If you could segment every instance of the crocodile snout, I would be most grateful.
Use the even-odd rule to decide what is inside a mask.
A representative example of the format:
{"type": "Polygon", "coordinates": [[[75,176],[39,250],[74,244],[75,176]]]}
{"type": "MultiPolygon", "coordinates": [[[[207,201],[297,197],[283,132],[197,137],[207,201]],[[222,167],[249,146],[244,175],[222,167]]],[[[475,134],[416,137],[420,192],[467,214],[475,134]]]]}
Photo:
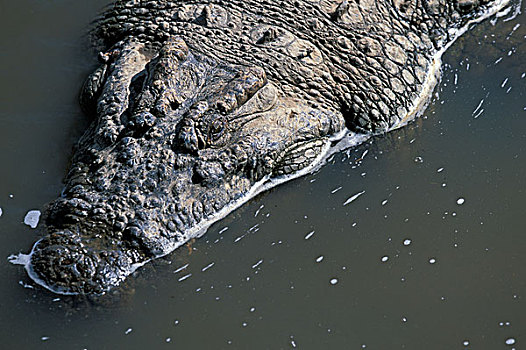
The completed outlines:
{"type": "Polygon", "coordinates": [[[37,242],[32,249],[29,262],[26,267],[30,276],[39,284],[55,293],[66,294],[103,294],[112,286],[118,285],[122,280],[134,270],[134,257],[130,252],[113,250],[97,249],[86,245],[87,242],[80,242],[81,237],[71,232],[60,231],[49,235],[37,242]]]}

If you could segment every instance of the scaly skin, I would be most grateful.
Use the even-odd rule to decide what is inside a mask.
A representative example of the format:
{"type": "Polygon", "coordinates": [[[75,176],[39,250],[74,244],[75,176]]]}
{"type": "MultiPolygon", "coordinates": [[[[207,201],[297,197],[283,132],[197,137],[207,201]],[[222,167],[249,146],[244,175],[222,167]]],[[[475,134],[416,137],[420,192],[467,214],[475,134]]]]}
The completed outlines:
{"type": "Polygon", "coordinates": [[[156,257],[167,254],[190,239],[203,233],[209,225],[263,189],[301,174],[320,162],[334,139],[348,128],[355,132],[369,134],[387,131],[403,125],[423,107],[436,76],[432,69],[437,55],[453,39],[452,32],[485,12],[495,1],[463,0],[306,0],[271,2],[251,0],[146,1],[119,1],[99,18],[93,36],[102,53],[100,67],[88,78],[81,95],[82,107],[95,119],[77,146],[62,197],[49,204],[46,216],[46,234],[33,248],[26,268],[33,279],[54,292],[100,294],[117,285],[139,266],[156,257]]]}

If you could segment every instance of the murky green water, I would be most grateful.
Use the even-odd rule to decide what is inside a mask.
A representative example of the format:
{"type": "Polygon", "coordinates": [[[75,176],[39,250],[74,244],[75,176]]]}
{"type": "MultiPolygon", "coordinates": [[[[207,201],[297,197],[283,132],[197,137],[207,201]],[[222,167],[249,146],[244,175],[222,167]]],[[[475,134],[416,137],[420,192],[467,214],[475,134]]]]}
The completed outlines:
{"type": "Polygon", "coordinates": [[[435,101],[420,121],[333,158],[320,172],[291,182],[263,194],[212,227],[205,237],[178,251],[139,271],[112,303],[96,303],[54,295],[33,286],[20,267],[9,264],[6,257],[19,251],[27,252],[39,234],[22,223],[27,211],[40,208],[58,195],[71,148],[87,124],[77,104],[77,91],[95,61],[82,35],[106,0],[88,1],[58,0],[49,1],[21,0],[10,2],[0,0],[0,209],[0,341],[4,349],[112,349],[116,348],[267,349],[293,348],[318,349],[522,349],[526,340],[526,214],[525,203],[526,145],[526,14],[506,22],[502,17],[494,27],[487,21],[462,38],[445,57],[444,75],[435,101]],[[362,191],[362,195],[344,207],[345,200],[362,191]]]}

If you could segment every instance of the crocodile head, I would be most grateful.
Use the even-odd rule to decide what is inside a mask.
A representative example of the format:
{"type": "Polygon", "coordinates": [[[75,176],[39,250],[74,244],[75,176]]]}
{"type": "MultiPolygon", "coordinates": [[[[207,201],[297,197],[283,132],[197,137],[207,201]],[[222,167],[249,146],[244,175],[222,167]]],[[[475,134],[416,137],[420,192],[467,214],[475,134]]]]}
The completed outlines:
{"type": "Polygon", "coordinates": [[[334,136],[347,132],[345,126],[364,132],[362,139],[372,132],[382,132],[401,126],[416,115],[428,99],[434,85],[440,53],[471,20],[479,20],[493,2],[502,5],[508,1],[461,0],[327,1],[284,1],[278,6],[254,0],[233,0],[227,9],[224,2],[140,1],[119,1],[100,19],[97,34],[105,47],[112,47],[100,55],[101,64],[87,80],[81,96],[82,105],[94,119],[77,146],[61,197],[49,204],[46,215],[44,237],[34,245],[26,265],[29,275],[41,285],[57,293],[104,293],[149,260],[169,253],[192,238],[200,236],[208,226],[261,191],[312,169],[328,151],[334,136]],[[291,17],[304,15],[304,20],[291,17]]]}
{"type": "Polygon", "coordinates": [[[137,267],[153,258],[167,254],[190,239],[204,233],[208,226],[265,188],[307,170],[329,148],[330,136],[344,129],[341,114],[315,108],[288,95],[267,79],[265,72],[260,68],[224,64],[191,51],[181,37],[170,37],[156,52],[146,49],[144,44],[130,40],[122,42],[101,57],[104,63],[85,83],[82,99],[86,110],[96,111],[96,118],[78,145],[62,196],[49,205],[46,216],[47,235],[34,246],[28,268],[34,279],[53,291],[61,293],[101,293],[120,282],[137,267]]]}

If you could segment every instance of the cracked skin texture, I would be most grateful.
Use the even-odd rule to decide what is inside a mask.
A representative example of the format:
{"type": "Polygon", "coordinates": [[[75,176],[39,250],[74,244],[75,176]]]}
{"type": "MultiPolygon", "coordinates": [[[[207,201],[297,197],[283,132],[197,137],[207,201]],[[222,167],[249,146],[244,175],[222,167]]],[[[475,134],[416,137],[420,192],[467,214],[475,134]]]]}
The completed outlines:
{"type": "Polygon", "coordinates": [[[26,268],[33,279],[52,291],[67,294],[102,294],[120,283],[139,266],[168,253],[206,230],[207,226],[253,195],[255,186],[269,180],[290,178],[317,162],[331,144],[331,138],[348,128],[358,133],[381,133],[400,126],[425,96],[433,56],[451,41],[451,29],[459,28],[488,9],[495,1],[473,0],[310,0],[257,1],[249,0],[145,1],[119,1],[107,8],[97,21],[92,33],[97,48],[101,50],[99,67],[90,75],[82,89],[81,104],[93,121],[76,147],[62,196],[49,204],[46,213],[44,237],[35,244],[26,268]]]}

